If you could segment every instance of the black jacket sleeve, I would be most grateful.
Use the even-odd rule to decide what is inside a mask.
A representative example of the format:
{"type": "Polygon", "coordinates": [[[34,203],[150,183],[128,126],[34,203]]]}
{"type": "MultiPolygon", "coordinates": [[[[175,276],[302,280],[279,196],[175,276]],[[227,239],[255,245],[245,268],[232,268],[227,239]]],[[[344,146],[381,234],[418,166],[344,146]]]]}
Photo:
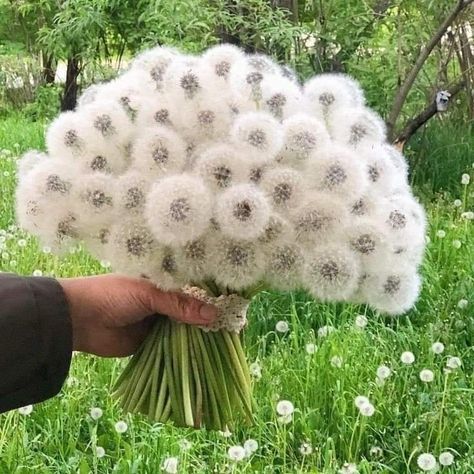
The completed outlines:
{"type": "Polygon", "coordinates": [[[72,329],[67,300],[60,284],[55,279],[40,277],[21,277],[10,274],[0,273],[0,413],[15,408],[40,402],[57,394],[60,390],[69,370],[72,352],[72,329]]]}

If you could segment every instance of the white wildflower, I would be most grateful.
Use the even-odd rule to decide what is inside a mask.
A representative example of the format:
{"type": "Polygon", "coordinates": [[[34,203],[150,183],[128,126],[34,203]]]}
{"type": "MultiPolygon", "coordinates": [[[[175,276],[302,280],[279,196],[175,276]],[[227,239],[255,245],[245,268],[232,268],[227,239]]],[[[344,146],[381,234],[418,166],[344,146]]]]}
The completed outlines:
{"type": "Polygon", "coordinates": [[[343,366],[343,362],[344,362],[342,357],[336,355],[331,358],[330,362],[333,367],[340,368],[343,366]]]}
{"type": "Polygon", "coordinates": [[[37,269],[33,271],[33,276],[37,277],[41,277],[43,274],[43,272],[41,270],[37,269]]]}
{"type": "Polygon", "coordinates": [[[261,365],[257,362],[254,362],[250,364],[249,369],[250,373],[255,379],[259,380],[262,376],[262,369],[261,365]]]}
{"type": "Polygon", "coordinates": [[[434,379],[434,374],[432,370],[426,369],[421,370],[421,371],[419,375],[421,381],[428,383],[432,382],[434,379]]]}
{"type": "Polygon", "coordinates": [[[164,460],[162,468],[164,472],[168,473],[169,474],[176,474],[178,471],[178,458],[174,457],[169,457],[164,460]]]}
{"type": "Polygon", "coordinates": [[[192,447],[192,442],[191,442],[183,437],[178,443],[180,449],[184,451],[187,451],[191,449],[192,447]]]}
{"type": "Polygon", "coordinates": [[[462,205],[462,201],[460,199],[456,199],[455,201],[454,199],[454,206],[457,207],[461,207],[462,205]]]}
{"type": "Polygon", "coordinates": [[[246,456],[246,452],[244,448],[243,447],[239,445],[234,445],[236,446],[231,446],[228,450],[228,456],[231,461],[238,462],[242,461],[246,456]]]}
{"type": "Polygon", "coordinates": [[[406,351],[402,353],[400,358],[401,362],[407,365],[410,365],[414,363],[415,359],[415,357],[413,353],[409,351],[406,351]]]}
{"type": "Polygon", "coordinates": [[[100,419],[103,415],[103,411],[101,408],[97,407],[93,407],[90,411],[90,415],[93,420],[97,420],[100,419]]]}
{"type": "Polygon", "coordinates": [[[345,463],[342,467],[342,468],[338,470],[338,474],[358,474],[359,472],[357,468],[357,465],[353,463],[345,463]]]}
{"type": "Polygon", "coordinates": [[[447,451],[440,453],[438,460],[439,458],[439,463],[443,466],[451,466],[454,462],[454,457],[452,453],[447,451]]]}
{"type": "Polygon", "coordinates": [[[287,400],[282,400],[278,402],[276,406],[276,410],[279,415],[284,416],[292,415],[294,411],[294,407],[293,403],[287,400]]]}
{"type": "Polygon", "coordinates": [[[435,458],[432,454],[428,453],[423,453],[418,456],[417,460],[417,464],[420,469],[424,471],[431,471],[435,469],[437,464],[435,458]]]}
{"type": "Polygon", "coordinates": [[[466,185],[468,185],[470,182],[470,175],[466,173],[463,173],[461,179],[461,184],[466,185]]]}
{"type": "Polygon", "coordinates": [[[441,229],[436,232],[436,236],[441,239],[446,237],[446,232],[443,230],[441,229]]]}
{"type": "Polygon", "coordinates": [[[222,437],[226,438],[230,438],[232,436],[232,432],[229,430],[228,426],[226,426],[224,431],[220,431],[218,432],[222,437]]]}
{"type": "Polygon", "coordinates": [[[276,331],[280,333],[284,333],[288,332],[289,328],[289,326],[288,322],[282,320],[277,322],[275,327],[276,331]]]}
{"type": "Polygon", "coordinates": [[[291,414],[287,414],[289,415],[283,415],[278,417],[278,422],[282,424],[287,424],[291,423],[293,419],[293,415],[291,414]]]}
{"type": "Polygon", "coordinates": [[[254,439],[249,439],[244,442],[243,446],[245,450],[246,454],[247,457],[251,456],[253,453],[257,451],[259,446],[257,441],[254,439]]]}
{"type": "Polygon", "coordinates": [[[392,371],[391,370],[388,366],[384,365],[382,365],[378,367],[376,373],[377,377],[383,380],[387,379],[391,375],[392,371]]]}
{"type": "Polygon", "coordinates": [[[462,218],[468,220],[474,220],[474,212],[472,211],[466,211],[468,212],[463,212],[461,215],[462,218]]]}
{"type": "Polygon", "coordinates": [[[335,329],[334,327],[329,325],[325,325],[318,329],[318,336],[322,338],[325,337],[326,337],[335,331],[335,329]]]}
{"type": "Polygon", "coordinates": [[[455,356],[450,356],[447,361],[446,366],[450,369],[454,370],[460,368],[462,364],[462,362],[460,358],[455,356]]]}
{"type": "Polygon", "coordinates": [[[459,309],[463,309],[467,308],[467,307],[469,303],[467,299],[460,299],[457,304],[457,305],[459,309]]]}
{"type": "Polygon", "coordinates": [[[354,402],[357,408],[361,409],[364,405],[370,404],[370,403],[369,399],[365,396],[359,395],[354,400],[354,402]]]}
{"type": "Polygon", "coordinates": [[[100,446],[97,446],[95,451],[96,453],[97,458],[102,458],[104,457],[106,453],[104,448],[100,446]]]}
{"type": "Polygon", "coordinates": [[[115,423],[115,431],[120,434],[121,434],[125,433],[128,429],[128,426],[126,422],[124,421],[119,421],[115,423]]]}
{"type": "Polygon", "coordinates": [[[374,405],[369,402],[369,403],[364,404],[359,408],[361,415],[362,415],[366,417],[371,417],[375,413],[375,409],[374,405]]]}
{"type": "Polygon", "coordinates": [[[301,444],[299,448],[300,453],[304,456],[311,455],[313,451],[313,448],[311,444],[307,442],[305,442],[301,444]]]}
{"type": "Polygon", "coordinates": [[[456,239],[454,240],[453,240],[452,244],[455,249],[460,249],[462,245],[462,242],[460,240],[456,239]]]}
{"type": "Polygon", "coordinates": [[[445,348],[444,344],[441,342],[434,342],[431,347],[431,350],[433,353],[438,355],[443,353],[445,348]]]}
{"type": "Polygon", "coordinates": [[[368,324],[368,320],[366,316],[362,315],[357,315],[359,316],[356,316],[354,324],[355,324],[356,328],[360,329],[364,329],[367,325],[368,324]]]}
{"type": "Polygon", "coordinates": [[[317,346],[313,343],[307,343],[305,346],[306,353],[310,355],[311,355],[315,354],[317,350],[317,346]]]}

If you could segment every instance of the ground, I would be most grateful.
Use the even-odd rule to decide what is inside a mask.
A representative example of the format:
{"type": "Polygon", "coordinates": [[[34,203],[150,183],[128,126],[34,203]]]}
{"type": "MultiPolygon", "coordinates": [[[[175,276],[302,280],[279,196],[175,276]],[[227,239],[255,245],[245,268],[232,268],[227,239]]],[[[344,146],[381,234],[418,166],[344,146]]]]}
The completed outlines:
{"type": "MultiPolygon", "coordinates": [[[[421,453],[431,453],[438,461],[440,453],[451,452],[455,464],[440,467],[441,472],[460,474],[474,472],[474,317],[474,241],[473,222],[466,213],[474,208],[474,184],[462,184],[460,176],[456,195],[435,195],[424,199],[429,218],[428,243],[423,271],[424,282],[422,295],[414,310],[402,317],[386,319],[362,306],[317,304],[304,294],[261,294],[251,305],[250,326],[244,335],[248,357],[253,364],[255,397],[257,402],[254,426],[239,427],[229,433],[187,430],[150,423],[143,417],[124,414],[110,395],[114,381],[127,362],[123,360],[106,360],[80,354],[73,357],[71,372],[61,393],[45,403],[0,415],[0,474],[92,473],[159,473],[165,467],[172,471],[172,463],[166,458],[177,457],[180,473],[397,473],[420,473],[421,453]],[[240,461],[231,461],[228,450],[250,439],[258,443],[257,449],[240,461]],[[290,401],[296,407],[289,423],[282,423],[275,408],[280,400],[290,401]],[[358,395],[367,396],[375,410],[372,416],[363,416],[354,403],[358,395]]],[[[12,117],[0,121],[0,270],[29,275],[76,276],[108,271],[80,249],[58,258],[16,227],[14,221],[15,162],[24,150],[43,147],[43,124],[12,117]]]]}

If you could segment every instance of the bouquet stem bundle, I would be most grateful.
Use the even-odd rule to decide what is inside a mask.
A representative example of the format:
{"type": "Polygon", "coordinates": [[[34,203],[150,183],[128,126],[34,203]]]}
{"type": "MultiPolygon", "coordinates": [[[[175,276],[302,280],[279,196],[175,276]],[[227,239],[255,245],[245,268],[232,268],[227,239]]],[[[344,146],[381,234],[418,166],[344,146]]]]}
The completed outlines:
{"type": "Polygon", "coordinates": [[[239,334],[224,329],[214,332],[173,321],[167,318],[160,318],[139,350],[133,357],[115,385],[115,393],[120,399],[123,407],[126,411],[143,413],[153,421],[162,422],[172,421],[178,426],[188,426],[198,428],[205,426],[210,429],[221,430],[233,426],[236,421],[250,422],[252,418],[251,382],[248,366],[239,334]]]}

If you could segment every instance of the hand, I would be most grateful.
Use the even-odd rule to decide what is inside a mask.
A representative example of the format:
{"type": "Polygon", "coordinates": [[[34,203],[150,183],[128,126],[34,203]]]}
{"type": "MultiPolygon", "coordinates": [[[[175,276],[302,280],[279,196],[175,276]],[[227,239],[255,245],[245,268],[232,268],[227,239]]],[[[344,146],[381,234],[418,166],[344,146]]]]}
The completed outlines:
{"type": "Polygon", "coordinates": [[[160,290],[149,280],[133,278],[112,274],[98,276],[78,278],[62,279],[58,280],[63,288],[69,304],[73,330],[73,350],[90,353],[105,357],[126,356],[134,353],[148,334],[157,313],[168,316],[178,321],[190,324],[206,325],[212,322],[218,314],[216,308],[179,292],[167,292],[160,290]]]}

